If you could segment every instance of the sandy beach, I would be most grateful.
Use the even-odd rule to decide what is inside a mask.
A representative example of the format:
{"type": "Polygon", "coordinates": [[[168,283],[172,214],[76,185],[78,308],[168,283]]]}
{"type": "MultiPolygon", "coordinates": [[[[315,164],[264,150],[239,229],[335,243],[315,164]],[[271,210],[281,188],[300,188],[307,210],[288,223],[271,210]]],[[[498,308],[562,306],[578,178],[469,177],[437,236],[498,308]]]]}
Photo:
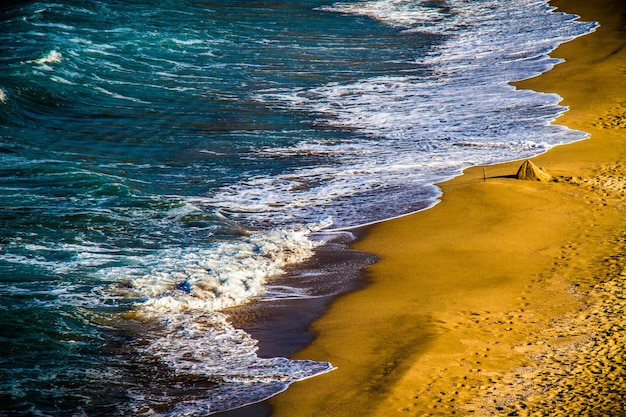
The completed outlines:
{"type": "Polygon", "coordinates": [[[464,175],[440,185],[444,193],[441,203],[431,209],[370,227],[354,248],[380,256],[380,261],[366,270],[368,286],[335,300],[327,313],[312,326],[318,338],[295,357],[332,362],[336,371],[297,383],[270,401],[274,416],[313,416],[534,415],[626,415],[626,363],[624,326],[626,261],[626,101],[626,4],[621,0],[559,0],[552,3],[560,9],[601,23],[597,31],[561,46],[551,55],[567,60],[544,75],[516,84],[520,88],[559,93],[570,110],[555,122],[590,133],[588,140],[555,148],[532,160],[552,176],[551,182],[524,181],[513,178],[522,161],[468,169],[464,175]]]}

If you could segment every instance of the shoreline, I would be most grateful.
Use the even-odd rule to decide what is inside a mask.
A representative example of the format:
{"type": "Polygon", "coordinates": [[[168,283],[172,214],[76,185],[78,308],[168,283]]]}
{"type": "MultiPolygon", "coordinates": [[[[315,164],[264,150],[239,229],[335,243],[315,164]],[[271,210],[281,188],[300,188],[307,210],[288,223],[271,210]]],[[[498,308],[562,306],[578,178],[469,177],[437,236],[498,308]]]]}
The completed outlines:
{"type": "Polygon", "coordinates": [[[521,162],[517,161],[489,166],[487,181],[483,181],[483,167],[470,167],[459,177],[439,185],[444,193],[439,204],[427,210],[369,226],[353,248],[379,256],[382,260],[366,270],[367,287],[340,297],[312,327],[319,337],[294,357],[332,362],[338,369],[328,374],[293,384],[288,390],[269,400],[274,416],[435,415],[515,415],[604,412],[621,415],[626,389],[624,365],[624,338],[618,332],[624,306],[622,292],[626,263],[621,254],[626,247],[626,223],[619,221],[626,206],[626,168],[619,161],[626,157],[626,134],[619,131],[626,126],[625,45],[621,18],[626,9],[618,0],[602,0],[591,5],[581,0],[560,0],[552,3],[562,10],[602,24],[595,32],[561,45],[551,56],[566,58],[566,62],[533,79],[514,83],[516,87],[558,93],[569,108],[556,122],[591,134],[586,140],[556,147],[532,159],[557,179],[549,184],[511,179],[521,162]]]}
{"type": "MultiPolygon", "coordinates": [[[[266,358],[277,357],[290,357],[313,342],[316,336],[310,329],[311,323],[320,318],[334,301],[341,296],[364,288],[367,284],[363,272],[366,267],[375,263],[377,259],[374,255],[351,249],[350,244],[359,238],[364,229],[354,228],[349,233],[336,231],[330,233],[333,237],[326,236],[325,243],[316,249],[313,257],[300,264],[291,265],[279,276],[271,280],[270,285],[282,285],[301,289],[310,296],[305,298],[265,300],[234,307],[227,310],[229,322],[237,328],[243,329],[258,342],[257,356],[266,358]]],[[[268,401],[271,397],[264,400],[231,410],[216,413],[211,415],[222,417],[268,417],[273,413],[268,401]]]]}

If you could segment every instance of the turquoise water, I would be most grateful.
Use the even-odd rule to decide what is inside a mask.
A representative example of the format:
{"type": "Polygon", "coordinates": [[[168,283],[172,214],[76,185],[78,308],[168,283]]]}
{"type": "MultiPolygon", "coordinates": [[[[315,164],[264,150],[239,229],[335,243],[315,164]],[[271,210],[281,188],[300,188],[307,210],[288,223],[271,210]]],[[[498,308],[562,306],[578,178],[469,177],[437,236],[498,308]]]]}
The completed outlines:
{"type": "Polygon", "coordinates": [[[333,370],[332,363],[257,357],[255,339],[228,323],[226,309],[252,301],[312,296],[294,286],[272,286],[271,281],[286,265],[304,261],[337,229],[368,223],[435,205],[440,191],[432,184],[458,174],[467,166],[533,156],[555,145],[585,138],[584,133],[548,124],[563,111],[558,96],[514,89],[506,83],[543,73],[558,62],[546,55],[558,44],[591,31],[595,24],[577,22],[573,16],[552,12],[545,1],[450,0],[446,1],[386,0],[333,2],[313,1],[63,1],[19,3],[0,9],[0,311],[0,415],[204,415],[256,402],[287,388],[291,382],[333,370]]]}

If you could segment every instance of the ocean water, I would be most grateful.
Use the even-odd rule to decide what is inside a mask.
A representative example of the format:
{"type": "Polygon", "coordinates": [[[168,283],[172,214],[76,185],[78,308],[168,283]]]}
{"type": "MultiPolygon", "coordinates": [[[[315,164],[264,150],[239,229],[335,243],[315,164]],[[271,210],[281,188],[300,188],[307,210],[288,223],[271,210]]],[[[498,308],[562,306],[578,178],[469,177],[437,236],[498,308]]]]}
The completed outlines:
{"type": "Polygon", "coordinates": [[[594,30],[595,25],[553,10],[544,0],[406,0],[333,1],[58,0],[13,2],[0,8],[0,364],[0,416],[200,416],[255,403],[286,389],[293,382],[334,370],[332,363],[258,356],[257,340],[228,321],[229,308],[247,303],[316,296],[295,285],[272,285],[272,278],[312,256],[317,248],[344,229],[431,207],[441,193],[434,184],[459,174],[465,167],[527,157],[587,135],[549,123],[565,110],[556,95],[514,89],[508,82],[536,76],[559,62],[547,54],[561,43],[594,30]]]}

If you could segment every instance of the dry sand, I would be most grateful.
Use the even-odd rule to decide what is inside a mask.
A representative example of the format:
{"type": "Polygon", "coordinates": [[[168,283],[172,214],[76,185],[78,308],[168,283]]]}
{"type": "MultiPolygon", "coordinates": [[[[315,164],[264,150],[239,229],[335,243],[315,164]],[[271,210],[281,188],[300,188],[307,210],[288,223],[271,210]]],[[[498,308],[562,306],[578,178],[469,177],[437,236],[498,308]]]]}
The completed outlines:
{"type": "Polygon", "coordinates": [[[559,0],[553,4],[603,25],[596,32],[563,45],[552,55],[566,58],[568,62],[535,79],[520,83],[518,87],[559,93],[570,110],[557,122],[591,133],[591,139],[556,148],[532,160],[555,178],[550,182],[521,181],[513,178],[522,161],[487,167],[487,180],[483,182],[483,167],[469,168],[463,176],[443,184],[443,201],[433,209],[376,225],[357,243],[355,248],[381,256],[381,261],[367,269],[368,287],[340,298],[314,326],[319,338],[296,357],[333,362],[338,370],[294,385],[271,401],[275,416],[331,416],[514,415],[587,415],[626,416],[626,334],[624,281],[626,277],[626,65],[625,1],[621,0],[559,0]]]}

